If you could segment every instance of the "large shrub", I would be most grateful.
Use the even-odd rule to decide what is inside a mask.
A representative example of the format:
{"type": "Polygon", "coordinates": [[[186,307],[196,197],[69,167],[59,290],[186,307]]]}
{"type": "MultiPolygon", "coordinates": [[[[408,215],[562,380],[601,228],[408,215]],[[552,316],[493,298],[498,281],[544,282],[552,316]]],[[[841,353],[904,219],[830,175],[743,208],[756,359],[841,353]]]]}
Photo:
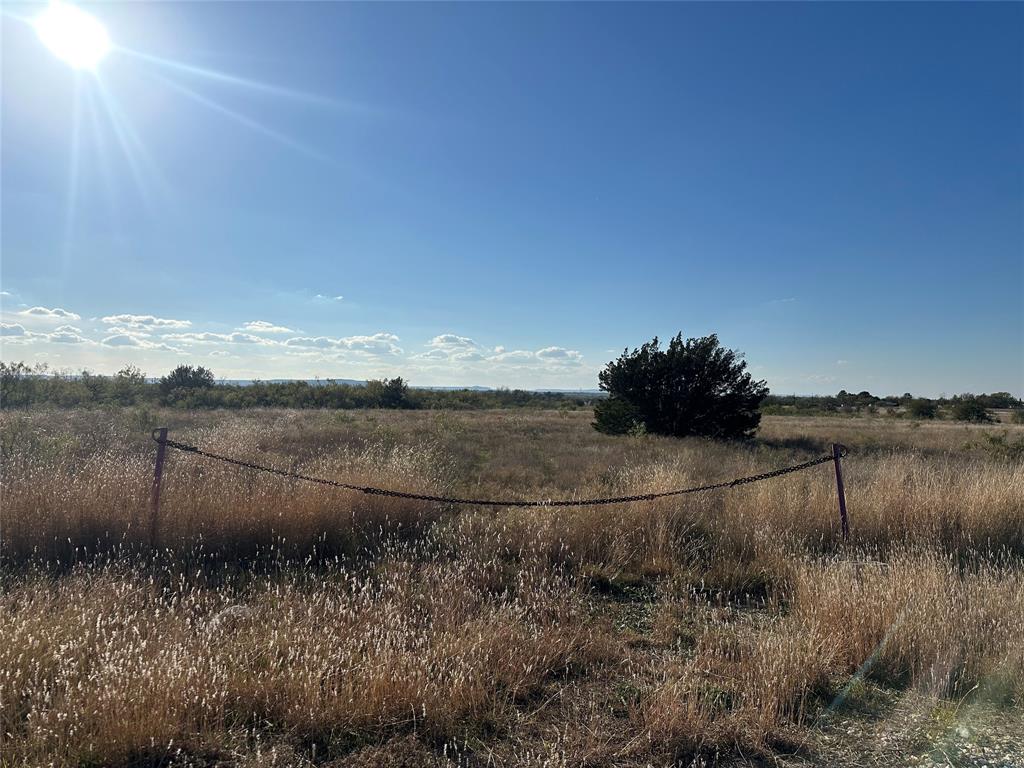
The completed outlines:
{"type": "Polygon", "coordinates": [[[935,419],[938,414],[938,407],[936,403],[930,400],[921,398],[911,400],[908,409],[910,416],[915,419],[935,419]]]}
{"type": "Polygon", "coordinates": [[[202,366],[179,365],[168,374],[162,377],[159,382],[159,389],[162,400],[166,403],[178,402],[182,403],[187,401],[188,405],[193,407],[200,404],[196,401],[199,394],[204,390],[212,388],[215,384],[215,378],[212,371],[202,366]]]}
{"type": "Polygon", "coordinates": [[[610,397],[595,404],[594,427],[601,432],[616,434],[636,431],[640,427],[650,433],[678,436],[696,435],[730,439],[750,437],[757,429],[760,419],[759,407],[768,393],[766,382],[753,380],[740,353],[721,346],[716,335],[684,340],[678,333],[663,350],[657,337],[631,352],[627,350],[616,360],[609,363],[599,375],[600,386],[610,397]]]}
{"type": "Polygon", "coordinates": [[[953,406],[953,417],[959,421],[978,423],[987,423],[993,420],[984,404],[975,398],[971,397],[963,397],[955,402],[953,406]]]}

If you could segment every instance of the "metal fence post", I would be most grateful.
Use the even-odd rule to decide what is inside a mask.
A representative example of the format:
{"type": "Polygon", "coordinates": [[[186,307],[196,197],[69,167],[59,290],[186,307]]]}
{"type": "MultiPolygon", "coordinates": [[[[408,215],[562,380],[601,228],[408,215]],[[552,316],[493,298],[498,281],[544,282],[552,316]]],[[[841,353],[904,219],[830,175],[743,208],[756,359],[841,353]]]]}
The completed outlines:
{"type": "Polygon", "coordinates": [[[849,541],[849,525],[841,463],[844,447],[840,444],[832,443],[832,450],[833,460],[835,469],[837,492],[842,534],[844,541],[849,541]]]}
{"type": "Polygon", "coordinates": [[[151,495],[150,538],[151,549],[155,551],[158,544],[158,527],[161,483],[166,450],[166,444],[168,428],[164,427],[153,430],[153,436],[158,444],[151,495]]]}

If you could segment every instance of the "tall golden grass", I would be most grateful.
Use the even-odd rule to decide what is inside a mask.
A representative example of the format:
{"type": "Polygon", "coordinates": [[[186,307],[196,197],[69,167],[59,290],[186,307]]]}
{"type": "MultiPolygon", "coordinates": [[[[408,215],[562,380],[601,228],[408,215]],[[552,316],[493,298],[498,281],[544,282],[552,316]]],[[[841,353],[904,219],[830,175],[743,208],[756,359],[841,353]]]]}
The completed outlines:
{"type": "Polygon", "coordinates": [[[528,699],[546,677],[590,660],[595,652],[578,595],[562,580],[527,570],[513,577],[500,595],[489,594],[476,564],[411,562],[392,551],[369,572],[357,573],[334,567],[320,575],[313,590],[289,577],[267,582],[238,595],[189,585],[163,586],[138,572],[79,572],[52,583],[31,579],[5,592],[0,667],[6,758],[32,765],[129,764],[219,738],[245,739],[268,725],[299,740],[337,739],[342,746],[397,729],[415,731],[430,739],[454,738],[468,722],[481,729],[505,717],[517,701],[528,699]]]}
{"type": "Polygon", "coordinates": [[[930,551],[900,551],[885,563],[836,560],[806,560],[787,563],[789,586],[774,595],[787,603],[787,609],[769,617],[709,609],[707,603],[693,596],[666,607],[668,626],[701,610],[707,614],[699,626],[692,655],[668,668],[640,713],[640,723],[660,741],[683,753],[741,743],[747,750],[767,752],[780,737],[796,741],[792,726],[819,719],[826,711],[841,710],[851,691],[865,681],[909,687],[930,695],[958,699],[975,694],[988,700],[1018,706],[1024,699],[1024,572],[1018,563],[997,565],[986,559],[965,568],[949,556],[930,551]]]}
{"type": "Polygon", "coordinates": [[[864,686],[884,686],[929,697],[982,700],[1018,711],[1024,696],[1024,464],[985,452],[957,426],[848,420],[766,419],[763,439],[749,447],[648,437],[613,439],[592,432],[584,414],[314,413],[270,411],[244,415],[73,411],[0,415],[2,443],[0,642],[0,762],[4,765],[327,764],[462,760],[506,764],[644,764],[815,747],[815,724],[841,713],[864,686]],[[673,488],[755,473],[819,454],[832,439],[851,445],[846,471],[854,541],[841,540],[830,465],[727,491],[627,505],[572,509],[464,509],[349,493],[255,473],[172,452],[166,470],[156,553],[150,551],[148,504],[154,447],[145,427],[170,420],[174,438],[227,454],[309,474],[406,490],[526,498],[594,496],[673,488]]]}

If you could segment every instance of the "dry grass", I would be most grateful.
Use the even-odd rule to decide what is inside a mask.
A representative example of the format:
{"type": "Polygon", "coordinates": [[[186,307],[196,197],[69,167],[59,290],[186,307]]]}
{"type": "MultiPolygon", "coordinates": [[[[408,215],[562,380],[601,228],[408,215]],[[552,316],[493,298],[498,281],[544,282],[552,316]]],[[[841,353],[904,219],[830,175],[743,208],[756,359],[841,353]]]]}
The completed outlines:
{"type": "Polygon", "coordinates": [[[0,765],[121,765],[476,764],[655,764],[802,750],[821,759],[818,723],[843,714],[865,686],[883,686],[938,699],[986,701],[1019,713],[1024,685],[1024,465],[979,447],[1007,427],[911,426],[890,420],[767,418],[761,441],[748,447],[648,438],[611,439],[592,432],[583,413],[349,413],[155,414],[124,410],[1,414],[3,475],[0,544],[5,576],[0,601],[0,765]],[[432,493],[534,497],[594,496],[683,486],[758,472],[819,454],[834,439],[854,449],[846,465],[854,543],[842,545],[830,466],[728,491],[624,506],[562,510],[455,509],[334,491],[172,454],[166,476],[157,555],[150,552],[147,507],[153,449],[147,429],[166,419],[175,438],[218,451],[316,475],[432,493]]]}
{"type": "MultiPolygon", "coordinates": [[[[438,516],[435,508],[249,472],[224,464],[200,461],[170,450],[161,497],[161,515],[156,529],[158,547],[177,551],[190,550],[237,559],[273,556],[303,557],[314,552],[322,559],[352,553],[386,531],[391,534],[415,531],[438,516]]],[[[91,452],[69,446],[39,451],[13,450],[4,463],[4,555],[15,560],[67,561],[113,551],[131,553],[150,548],[151,531],[149,507],[154,445],[132,444],[128,436],[113,431],[104,445],[91,452]]],[[[227,423],[218,428],[193,430],[187,437],[216,452],[321,476],[343,478],[355,483],[378,483],[420,492],[441,493],[448,489],[452,475],[449,464],[431,444],[389,445],[377,442],[329,453],[306,446],[300,461],[288,454],[286,430],[261,428],[254,423],[227,423]]]]}
{"type": "Polygon", "coordinates": [[[0,651],[0,691],[4,693],[3,729],[9,736],[8,755],[28,764],[114,764],[136,762],[152,750],[190,749],[228,733],[240,739],[269,724],[298,741],[336,750],[381,733],[409,730],[436,741],[455,737],[466,722],[483,729],[501,721],[509,707],[530,696],[547,677],[592,659],[593,645],[578,595],[564,581],[526,570],[514,576],[499,596],[488,592],[486,574],[473,562],[440,563],[413,559],[401,550],[389,553],[368,573],[332,568],[320,575],[313,590],[291,578],[275,579],[238,594],[186,585],[161,585],[141,572],[79,572],[52,583],[30,578],[4,595],[0,651]]]}
{"type": "Polygon", "coordinates": [[[696,595],[665,607],[662,631],[701,615],[694,653],[670,668],[641,711],[642,723],[660,741],[683,753],[738,744],[749,752],[767,752],[781,739],[798,742],[801,735],[791,727],[812,722],[830,711],[841,710],[852,689],[865,681],[911,687],[933,696],[961,698],[978,692],[987,699],[1009,704],[1024,702],[1024,576],[1020,567],[983,562],[963,569],[946,556],[925,552],[899,554],[885,564],[836,560],[793,562],[789,588],[783,594],[789,610],[768,615],[714,609],[696,595]]]}

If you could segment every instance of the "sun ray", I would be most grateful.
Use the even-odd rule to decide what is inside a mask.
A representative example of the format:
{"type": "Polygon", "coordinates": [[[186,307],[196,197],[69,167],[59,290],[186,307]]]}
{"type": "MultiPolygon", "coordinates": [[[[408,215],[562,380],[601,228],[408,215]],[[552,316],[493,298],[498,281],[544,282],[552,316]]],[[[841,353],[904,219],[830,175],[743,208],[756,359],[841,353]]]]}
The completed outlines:
{"type": "Polygon", "coordinates": [[[74,97],[73,102],[70,156],[62,248],[61,253],[61,262],[62,274],[66,276],[71,261],[72,241],[77,211],[81,145],[82,103],[82,93],[83,85],[81,75],[76,73],[73,89],[74,97]]]}
{"type": "Polygon", "coordinates": [[[824,718],[841,708],[855,686],[867,677],[884,650],[890,639],[902,622],[908,607],[904,607],[897,616],[871,654],[858,668],[843,687],[836,695],[827,707],[818,715],[817,722],[822,722],[824,718]]]}
{"type": "Polygon", "coordinates": [[[158,168],[154,164],[131,122],[120,107],[113,95],[99,78],[93,78],[94,83],[108,121],[128,164],[146,210],[152,211],[152,191],[146,179],[147,172],[153,180],[153,184],[166,187],[158,168]]]}
{"type": "Polygon", "coordinates": [[[242,114],[228,108],[171,79],[155,73],[149,74],[168,87],[197,102],[227,117],[292,149],[321,162],[332,162],[329,157],[278,132],[242,114]]]}
{"type": "Polygon", "coordinates": [[[365,111],[367,107],[351,102],[343,102],[315,94],[282,87],[174,60],[156,56],[125,47],[116,47],[117,51],[137,58],[146,62],[182,73],[214,81],[233,86],[293,100],[334,108],[342,108],[357,111],[365,111]]]}
{"type": "Polygon", "coordinates": [[[31,17],[11,11],[9,8],[0,7],[0,19],[6,18],[21,22],[31,26],[33,20],[31,17]]]}
{"type": "Polygon", "coordinates": [[[120,231],[120,219],[113,184],[113,178],[108,155],[106,134],[101,124],[93,88],[85,88],[84,93],[91,131],[93,153],[96,157],[108,210],[114,218],[115,227],[120,231]]]}

